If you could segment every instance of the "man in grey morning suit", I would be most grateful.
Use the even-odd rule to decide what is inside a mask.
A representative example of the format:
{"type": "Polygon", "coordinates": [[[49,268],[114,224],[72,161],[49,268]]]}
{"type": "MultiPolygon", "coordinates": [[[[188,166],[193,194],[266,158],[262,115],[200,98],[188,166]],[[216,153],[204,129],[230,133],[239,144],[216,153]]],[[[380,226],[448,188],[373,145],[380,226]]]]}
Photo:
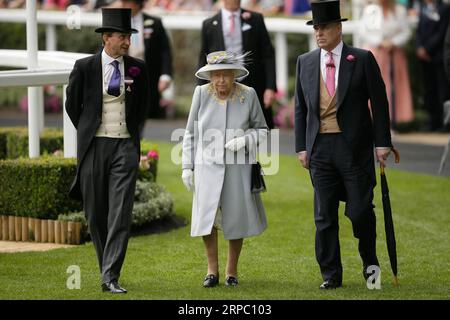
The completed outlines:
{"type": "Polygon", "coordinates": [[[338,215],[339,201],[345,192],[346,208],[345,212],[352,222],[354,236],[359,239],[359,251],[363,265],[363,276],[367,281],[369,265],[379,266],[376,251],[376,220],[373,208],[373,189],[376,183],[374,163],[374,145],[376,149],[377,160],[383,165],[391,150],[392,145],[391,141],[388,102],[385,87],[378,65],[370,52],[348,46],[342,42],[342,21],[348,20],[340,18],[339,1],[311,1],[313,17],[307,24],[314,26],[314,34],[319,48],[299,56],[297,63],[295,113],[295,130],[296,150],[301,165],[309,171],[314,190],[314,215],[316,227],[316,256],[324,282],[319,289],[333,289],[342,286],[343,272],[340,253],[338,215]],[[367,106],[370,99],[371,109],[367,106]]]}
{"type": "Polygon", "coordinates": [[[77,61],[70,76],[67,91],[66,110],[77,131],[77,174],[69,194],[72,197],[82,200],[92,240],[95,247],[102,276],[102,290],[113,293],[126,293],[125,289],[120,286],[118,282],[127,247],[131,222],[134,196],[140,152],[140,143],[139,128],[149,107],[149,83],[144,61],[126,56],[130,42],[130,34],[137,31],[131,28],[131,9],[108,9],[104,8],[102,12],[103,26],[95,31],[101,33],[104,46],[102,51],[94,55],[77,61]]]}

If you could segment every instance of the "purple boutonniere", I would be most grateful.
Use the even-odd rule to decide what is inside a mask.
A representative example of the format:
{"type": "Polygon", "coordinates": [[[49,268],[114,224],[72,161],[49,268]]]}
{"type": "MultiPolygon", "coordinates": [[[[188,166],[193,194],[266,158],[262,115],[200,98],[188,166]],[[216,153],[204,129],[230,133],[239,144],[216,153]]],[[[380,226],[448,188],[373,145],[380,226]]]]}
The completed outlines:
{"type": "Polygon", "coordinates": [[[128,69],[128,71],[129,75],[134,78],[138,76],[140,74],[141,70],[139,67],[133,66],[128,69]]]}
{"type": "Polygon", "coordinates": [[[352,55],[350,54],[346,56],[346,59],[351,62],[355,61],[357,59],[352,55]]]}

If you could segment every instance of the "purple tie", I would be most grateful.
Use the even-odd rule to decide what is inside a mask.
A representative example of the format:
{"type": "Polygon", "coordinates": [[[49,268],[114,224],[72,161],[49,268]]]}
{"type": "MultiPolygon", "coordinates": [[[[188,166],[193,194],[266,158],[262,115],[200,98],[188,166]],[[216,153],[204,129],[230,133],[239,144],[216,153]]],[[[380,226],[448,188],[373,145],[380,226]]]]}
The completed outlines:
{"type": "Polygon", "coordinates": [[[121,76],[119,68],[119,63],[116,59],[110,63],[114,66],[114,71],[111,78],[109,83],[107,92],[111,95],[116,96],[116,97],[120,95],[120,88],[121,76]]]}

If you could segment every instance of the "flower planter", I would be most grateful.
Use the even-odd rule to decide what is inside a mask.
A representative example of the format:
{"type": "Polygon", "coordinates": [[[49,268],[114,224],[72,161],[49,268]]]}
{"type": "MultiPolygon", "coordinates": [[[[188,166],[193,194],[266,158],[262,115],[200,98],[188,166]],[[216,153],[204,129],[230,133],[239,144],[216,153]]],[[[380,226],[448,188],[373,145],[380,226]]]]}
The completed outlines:
{"type": "Polygon", "coordinates": [[[67,244],[80,244],[81,240],[81,223],[79,222],[52,220],[46,220],[28,217],[21,217],[0,215],[0,240],[17,241],[24,241],[52,243],[67,244]]]}

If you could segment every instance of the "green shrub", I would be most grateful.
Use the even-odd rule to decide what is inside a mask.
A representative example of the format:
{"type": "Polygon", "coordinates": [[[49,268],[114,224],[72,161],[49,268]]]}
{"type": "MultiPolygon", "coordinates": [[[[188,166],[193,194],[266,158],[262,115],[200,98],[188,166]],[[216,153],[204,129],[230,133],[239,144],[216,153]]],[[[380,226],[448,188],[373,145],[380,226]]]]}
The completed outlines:
{"type": "Polygon", "coordinates": [[[44,157],[42,158],[27,159],[23,158],[11,160],[0,160],[0,175],[1,179],[0,188],[0,214],[8,215],[25,216],[47,219],[55,219],[58,214],[80,210],[81,206],[79,202],[68,198],[68,192],[76,173],[76,160],[57,157],[44,157]]]}
{"type": "MultiPolygon", "coordinates": [[[[0,129],[0,159],[13,159],[21,157],[28,157],[29,153],[28,143],[28,129],[25,127],[7,127],[0,129]]],[[[49,128],[44,128],[40,138],[40,150],[42,155],[52,154],[56,150],[62,150],[64,145],[63,131],[59,129],[49,128]]]]}
{"type": "MultiPolygon", "coordinates": [[[[26,129],[21,132],[19,131],[15,134],[11,134],[7,136],[7,158],[14,159],[20,157],[27,157],[29,154],[28,130],[26,129]]],[[[59,129],[45,128],[42,133],[40,139],[40,150],[42,155],[52,154],[55,150],[62,150],[64,145],[63,132],[59,129]]]]}
{"type": "Polygon", "coordinates": [[[6,143],[7,145],[7,129],[3,128],[0,128],[0,159],[4,159],[6,158],[7,150],[6,143]]]}

